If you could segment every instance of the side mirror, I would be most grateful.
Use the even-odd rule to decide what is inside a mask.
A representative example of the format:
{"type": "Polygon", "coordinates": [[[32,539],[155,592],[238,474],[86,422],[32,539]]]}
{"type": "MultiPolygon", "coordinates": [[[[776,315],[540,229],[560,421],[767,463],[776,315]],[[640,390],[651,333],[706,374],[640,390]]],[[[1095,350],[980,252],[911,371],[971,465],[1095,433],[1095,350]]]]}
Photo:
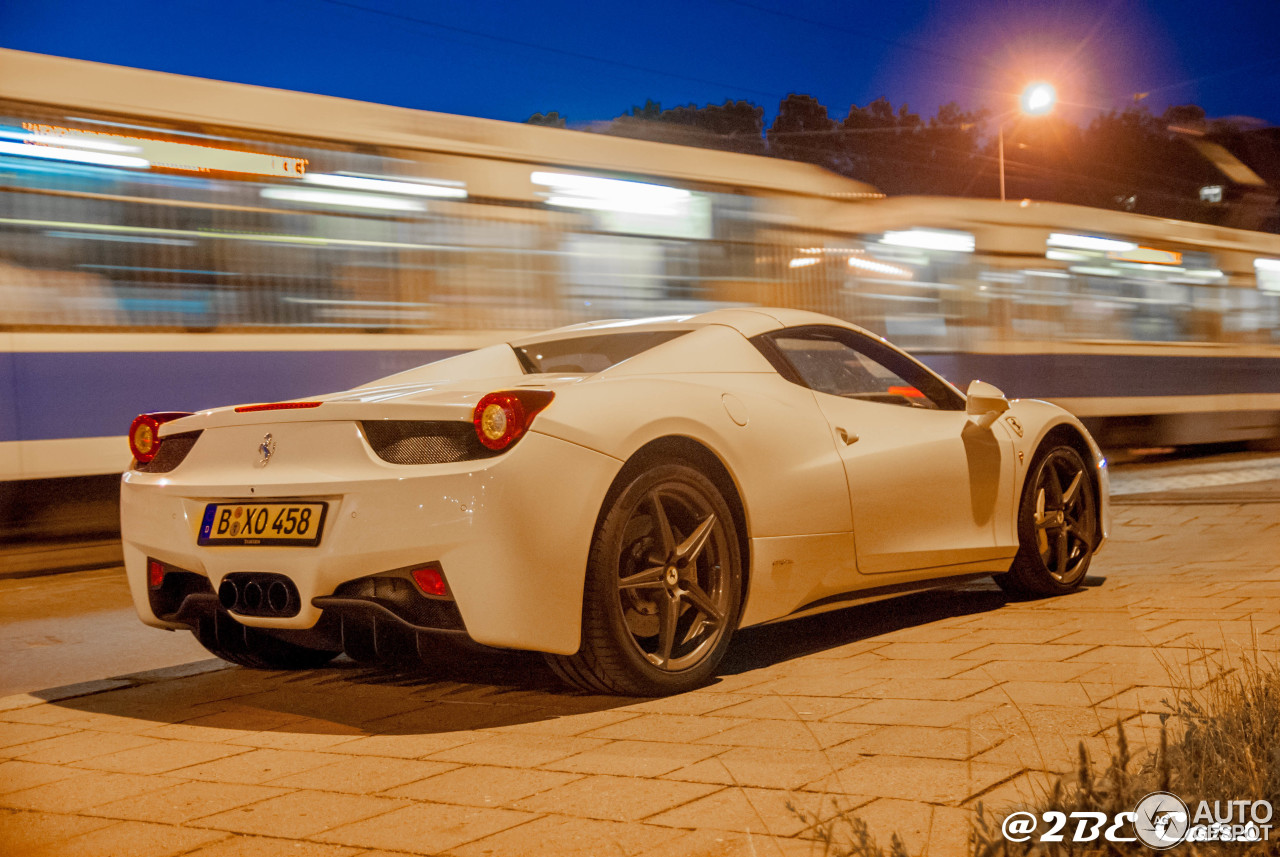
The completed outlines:
{"type": "Polygon", "coordinates": [[[1010,407],[1007,399],[1001,390],[990,384],[979,380],[973,380],[967,390],[967,404],[966,411],[974,424],[981,428],[988,428],[1010,407]]]}

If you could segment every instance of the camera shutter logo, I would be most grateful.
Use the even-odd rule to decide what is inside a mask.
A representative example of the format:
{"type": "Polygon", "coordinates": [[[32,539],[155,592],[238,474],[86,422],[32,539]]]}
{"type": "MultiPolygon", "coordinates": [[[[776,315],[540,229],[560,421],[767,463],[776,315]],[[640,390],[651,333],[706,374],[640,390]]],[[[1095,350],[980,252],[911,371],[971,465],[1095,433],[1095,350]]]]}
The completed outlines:
{"type": "Polygon", "coordinates": [[[1167,792],[1154,792],[1141,799],[1135,808],[1134,829],[1139,840],[1152,849],[1159,850],[1170,848],[1182,842],[1186,836],[1190,821],[1190,814],[1186,805],[1179,797],[1167,792]]]}

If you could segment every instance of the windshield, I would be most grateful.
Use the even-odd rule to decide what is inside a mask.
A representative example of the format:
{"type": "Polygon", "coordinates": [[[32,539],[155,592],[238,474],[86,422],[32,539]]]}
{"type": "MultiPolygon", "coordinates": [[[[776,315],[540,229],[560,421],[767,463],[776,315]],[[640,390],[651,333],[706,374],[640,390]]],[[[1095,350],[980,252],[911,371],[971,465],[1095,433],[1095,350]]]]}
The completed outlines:
{"type": "Polygon", "coordinates": [[[644,331],[614,332],[589,336],[582,336],[513,347],[526,374],[557,373],[597,373],[663,343],[689,332],[685,330],[669,331],[644,331]]]}

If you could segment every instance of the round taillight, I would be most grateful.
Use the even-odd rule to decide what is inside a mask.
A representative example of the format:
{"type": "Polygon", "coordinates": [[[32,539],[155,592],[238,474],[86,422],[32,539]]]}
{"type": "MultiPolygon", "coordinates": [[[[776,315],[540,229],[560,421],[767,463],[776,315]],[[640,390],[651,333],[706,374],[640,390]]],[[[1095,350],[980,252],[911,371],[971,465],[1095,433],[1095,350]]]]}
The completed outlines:
{"type": "Polygon", "coordinates": [[[509,390],[489,393],[478,402],[473,412],[473,421],[478,438],[482,445],[492,450],[504,450],[523,435],[539,412],[549,405],[554,396],[553,392],[542,390],[509,390]]]}
{"type": "Polygon", "coordinates": [[[133,421],[128,432],[128,440],[131,453],[138,463],[145,464],[153,460],[159,449],[161,441],[159,434],[160,426],[169,421],[192,415],[190,412],[159,412],[139,415],[133,421]]]}
{"type": "Polygon", "coordinates": [[[130,449],[135,459],[140,463],[148,463],[154,458],[160,443],[159,433],[160,422],[147,413],[135,418],[130,427],[128,438],[130,449]]]}

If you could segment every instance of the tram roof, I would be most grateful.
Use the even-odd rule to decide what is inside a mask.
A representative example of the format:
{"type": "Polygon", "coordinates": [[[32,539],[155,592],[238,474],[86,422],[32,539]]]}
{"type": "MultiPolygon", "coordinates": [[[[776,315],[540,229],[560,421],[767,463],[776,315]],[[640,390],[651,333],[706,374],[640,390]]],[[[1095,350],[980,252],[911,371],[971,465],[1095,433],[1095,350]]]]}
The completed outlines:
{"type": "Polygon", "coordinates": [[[149,118],[153,120],[212,125],[346,143],[358,142],[415,150],[649,176],[830,199],[864,199],[881,197],[873,186],[836,175],[813,165],[757,156],[407,108],[133,68],[0,48],[0,98],[46,105],[149,118]]]}

